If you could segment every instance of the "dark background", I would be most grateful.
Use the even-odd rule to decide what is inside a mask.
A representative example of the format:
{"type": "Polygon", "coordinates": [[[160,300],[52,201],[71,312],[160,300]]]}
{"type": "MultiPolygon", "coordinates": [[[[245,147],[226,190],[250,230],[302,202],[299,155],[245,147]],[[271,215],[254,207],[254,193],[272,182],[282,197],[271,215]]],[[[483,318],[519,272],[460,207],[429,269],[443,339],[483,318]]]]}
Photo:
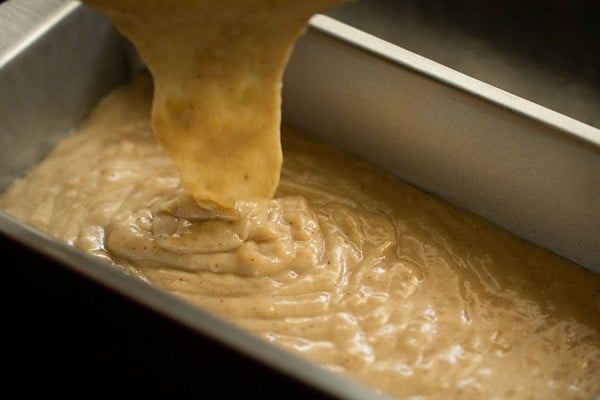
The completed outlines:
{"type": "Polygon", "coordinates": [[[472,1],[458,0],[355,0],[331,10],[328,14],[407,49],[490,84],[596,127],[600,129],[600,2],[575,0],[472,1]]]}

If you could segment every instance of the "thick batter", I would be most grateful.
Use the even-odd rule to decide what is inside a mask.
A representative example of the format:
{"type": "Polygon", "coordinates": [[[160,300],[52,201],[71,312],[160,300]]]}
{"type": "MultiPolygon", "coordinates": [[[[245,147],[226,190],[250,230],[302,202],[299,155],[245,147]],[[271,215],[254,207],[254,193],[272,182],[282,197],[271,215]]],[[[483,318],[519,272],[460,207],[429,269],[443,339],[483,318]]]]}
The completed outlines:
{"type": "Polygon", "coordinates": [[[84,2],[105,14],[126,37],[130,39],[153,76],[155,88],[152,116],[153,130],[159,142],[177,166],[184,190],[200,204],[232,213],[238,200],[264,200],[272,198],[278,184],[282,159],[280,137],[282,75],[296,40],[306,29],[309,18],[316,13],[341,2],[341,0],[86,0],[84,2]]]}
{"type": "Polygon", "coordinates": [[[282,137],[284,160],[279,184],[273,200],[238,202],[239,217],[203,209],[182,188],[176,165],[154,138],[151,126],[152,80],[145,74],[103,99],[78,131],[64,140],[32,173],[14,184],[0,199],[0,209],[161,288],[236,323],[271,342],[384,393],[401,398],[456,399],[526,398],[545,399],[590,399],[600,392],[600,276],[519,240],[473,216],[459,210],[404,183],[364,162],[284,126],[282,137]]]}

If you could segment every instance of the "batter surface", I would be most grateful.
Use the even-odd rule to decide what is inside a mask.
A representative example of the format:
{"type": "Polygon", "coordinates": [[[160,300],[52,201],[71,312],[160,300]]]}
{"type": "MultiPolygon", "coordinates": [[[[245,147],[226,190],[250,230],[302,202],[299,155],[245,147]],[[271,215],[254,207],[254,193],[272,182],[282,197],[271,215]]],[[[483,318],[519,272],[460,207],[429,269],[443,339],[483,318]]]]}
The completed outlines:
{"type": "Polygon", "coordinates": [[[0,197],[0,209],[189,302],[229,320],[271,342],[391,396],[435,399],[482,398],[591,399],[600,392],[600,276],[519,240],[476,217],[455,208],[404,183],[362,161],[285,126],[282,131],[284,161],[279,184],[273,200],[239,202],[239,217],[203,209],[183,190],[176,165],[157,142],[151,129],[152,81],[148,75],[142,75],[104,98],[77,132],[66,138],[42,163],[0,197]]]}

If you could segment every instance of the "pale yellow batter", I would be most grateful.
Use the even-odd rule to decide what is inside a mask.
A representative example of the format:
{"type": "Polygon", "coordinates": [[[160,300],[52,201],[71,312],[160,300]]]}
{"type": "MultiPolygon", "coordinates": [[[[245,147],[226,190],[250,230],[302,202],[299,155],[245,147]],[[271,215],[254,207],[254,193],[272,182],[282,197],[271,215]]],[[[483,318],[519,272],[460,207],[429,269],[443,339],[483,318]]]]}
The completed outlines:
{"type": "Polygon", "coordinates": [[[519,240],[481,220],[420,191],[361,161],[285,127],[282,138],[284,161],[277,192],[272,200],[239,202],[239,218],[204,210],[182,189],[176,167],[154,138],[150,121],[152,86],[149,76],[142,76],[103,99],[78,131],[66,139],[35,169],[0,197],[0,209],[157,286],[256,333],[264,339],[392,396],[434,399],[592,399],[600,390],[600,276],[519,240]]]}
{"type": "Polygon", "coordinates": [[[178,0],[86,0],[105,13],[136,46],[153,76],[143,75],[103,99],[78,131],[60,144],[44,162],[0,197],[2,210],[159,287],[255,333],[266,340],[391,396],[442,399],[534,398],[539,399],[589,399],[600,391],[600,276],[525,243],[480,220],[407,185],[360,160],[308,138],[286,126],[280,139],[281,76],[294,42],[313,13],[339,2],[335,0],[178,0]]]}
{"type": "Polygon", "coordinates": [[[296,39],[305,31],[309,17],[343,0],[84,0],[87,4],[103,12],[127,38],[132,41],[154,78],[155,90],[152,114],[152,124],[156,137],[178,168],[183,187],[199,204],[232,212],[238,200],[266,200],[272,197],[277,187],[282,159],[280,146],[281,98],[282,75],[296,39]]]}

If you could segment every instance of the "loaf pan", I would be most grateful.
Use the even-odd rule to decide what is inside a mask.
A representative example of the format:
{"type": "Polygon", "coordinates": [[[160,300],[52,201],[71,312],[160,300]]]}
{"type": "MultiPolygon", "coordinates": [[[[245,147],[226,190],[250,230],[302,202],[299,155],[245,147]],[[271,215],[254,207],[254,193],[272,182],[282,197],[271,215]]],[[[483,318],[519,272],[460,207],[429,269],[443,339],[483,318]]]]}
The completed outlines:
{"type": "MultiPolygon", "coordinates": [[[[284,76],[283,119],[393,172],[404,180],[476,214],[517,235],[596,272],[600,272],[600,130],[469,77],[372,36],[325,15],[315,15],[294,50],[284,76]]],[[[302,393],[312,396],[351,399],[381,398],[378,394],[267,344],[234,326],[117,270],[1,212],[0,229],[4,254],[12,254],[15,261],[5,263],[8,304],[13,304],[6,328],[13,333],[12,355],[24,374],[33,371],[49,374],[54,367],[74,375],[91,368],[96,378],[89,381],[98,390],[117,387],[128,380],[130,389],[142,393],[149,383],[173,393],[213,386],[220,374],[227,374],[235,383],[218,386],[222,394],[242,386],[246,394],[275,394],[289,398],[302,393]],[[201,373],[193,373],[186,365],[202,356],[201,373]]],[[[144,67],[130,45],[103,16],[74,1],[12,0],[0,6],[0,191],[37,164],[63,136],[75,128],[99,98],[144,67]]],[[[64,389],[66,381],[48,379],[46,384],[64,389]]]]}

